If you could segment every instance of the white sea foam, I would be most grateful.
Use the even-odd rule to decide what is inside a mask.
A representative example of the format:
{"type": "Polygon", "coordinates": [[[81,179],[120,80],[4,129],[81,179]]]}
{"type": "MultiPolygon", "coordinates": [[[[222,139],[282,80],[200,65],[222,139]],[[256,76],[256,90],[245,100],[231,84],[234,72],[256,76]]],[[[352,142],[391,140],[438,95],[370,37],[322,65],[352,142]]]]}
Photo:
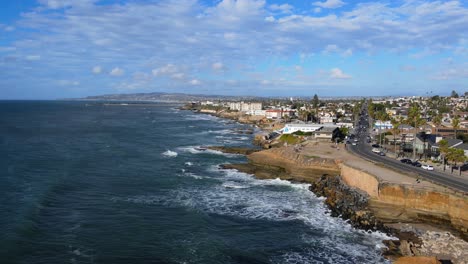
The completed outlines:
{"type": "Polygon", "coordinates": [[[179,147],[178,150],[188,153],[195,154],[207,154],[222,155],[228,157],[235,157],[240,155],[238,154],[224,153],[220,151],[208,149],[204,148],[200,146],[189,146],[185,147],[179,147]]]}
{"type": "Polygon", "coordinates": [[[169,150],[166,151],[161,154],[167,157],[175,157],[179,154],[177,152],[169,150]]]}
{"type": "Polygon", "coordinates": [[[222,174],[217,178],[223,181],[220,185],[205,189],[188,189],[178,190],[171,199],[180,205],[211,213],[241,217],[252,219],[266,219],[274,221],[300,221],[315,230],[313,235],[304,235],[304,239],[308,244],[321,243],[320,248],[327,248],[327,252],[288,252],[282,256],[278,263],[320,263],[320,259],[326,259],[330,263],[346,263],[350,261],[356,263],[365,263],[376,262],[381,263],[379,255],[380,248],[384,247],[382,240],[391,238],[380,232],[369,233],[355,229],[348,223],[339,218],[331,217],[328,210],[323,203],[323,198],[319,198],[309,191],[309,184],[298,184],[279,179],[263,180],[256,179],[251,175],[233,170],[219,169],[219,166],[212,166],[207,170],[213,173],[217,171],[222,174]],[[354,237],[360,243],[350,243],[350,237],[354,237]],[[324,234],[317,237],[316,232],[324,234]],[[374,248],[375,252],[368,250],[374,248]]]}
{"type": "MultiPolygon", "coordinates": [[[[347,222],[329,215],[329,211],[325,206],[322,198],[318,198],[308,190],[309,185],[293,183],[279,179],[261,180],[256,179],[251,175],[234,170],[221,169],[216,165],[211,165],[206,172],[211,175],[217,175],[216,180],[206,185],[192,186],[175,190],[164,196],[138,196],[125,199],[126,202],[130,202],[146,204],[161,204],[167,206],[181,206],[207,213],[226,215],[251,219],[264,219],[272,221],[300,221],[310,228],[313,232],[305,232],[300,236],[306,245],[311,245],[310,248],[296,249],[282,253],[273,259],[271,263],[384,263],[380,256],[380,248],[384,247],[382,240],[390,238],[386,235],[378,232],[369,233],[355,229],[347,222]]],[[[188,176],[203,180],[203,177],[185,171],[184,176],[188,176]]]]}
{"type": "Polygon", "coordinates": [[[246,185],[242,185],[238,183],[230,181],[226,182],[221,185],[226,188],[237,189],[241,189],[248,188],[250,187],[246,185]]]}
{"type": "Polygon", "coordinates": [[[185,162],[184,164],[187,166],[193,166],[193,163],[191,162],[185,162]]]}

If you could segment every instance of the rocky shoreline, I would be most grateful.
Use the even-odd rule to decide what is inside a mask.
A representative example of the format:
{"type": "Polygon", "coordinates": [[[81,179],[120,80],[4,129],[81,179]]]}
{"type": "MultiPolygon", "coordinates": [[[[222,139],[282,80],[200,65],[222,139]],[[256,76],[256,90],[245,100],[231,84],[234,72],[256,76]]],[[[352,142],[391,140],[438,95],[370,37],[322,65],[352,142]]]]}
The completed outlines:
{"type": "MultiPolygon", "coordinates": [[[[382,253],[386,258],[397,263],[468,263],[468,251],[465,232],[453,232],[454,228],[448,228],[443,221],[438,225],[425,219],[421,219],[420,223],[407,222],[402,224],[398,222],[402,219],[393,219],[394,224],[389,224],[388,219],[382,219],[380,215],[376,215],[370,205],[371,200],[368,194],[356,188],[352,188],[345,183],[340,175],[340,165],[342,161],[331,158],[324,158],[317,156],[306,156],[296,153],[289,148],[283,147],[267,150],[221,147],[211,147],[209,148],[228,153],[233,153],[247,155],[249,162],[244,164],[225,164],[221,168],[234,169],[251,174],[260,179],[280,178],[280,179],[311,184],[310,190],[318,196],[323,196],[332,216],[339,217],[349,221],[352,226],[363,230],[380,231],[399,239],[384,241],[387,247],[382,253]],[[465,239],[464,240],[450,233],[452,232],[465,239]]],[[[217,116],[234,120],[241,123],[254,124],[232,116],[227,117],[214,113],[209,113],[217,116]]],[[[260,139],[261,146],[266,140],[260,139]]]]}

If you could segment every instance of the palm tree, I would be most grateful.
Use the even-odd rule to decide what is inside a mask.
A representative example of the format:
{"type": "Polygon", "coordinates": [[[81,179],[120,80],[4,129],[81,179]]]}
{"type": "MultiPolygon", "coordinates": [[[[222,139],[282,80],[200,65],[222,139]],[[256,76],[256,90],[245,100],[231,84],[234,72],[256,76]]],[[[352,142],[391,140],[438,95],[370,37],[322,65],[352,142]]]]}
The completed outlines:
{"type": "Polygon", "coordinates": [[[413,104],[408,113],[408,121],[414,128],[413,147],[413,160],[415,160],[416,154],[416,144],[415,146],[416,140],[417,130],[418,128],[422,123],[421,115],[419,105],[417,104],[413,104]]]}
{"type": "Polygon", "coordinates": [[[442,160],[443,158],[443,169],[445,172],[445,163],[446,157],[448,153],[449,149],[448,145],[448,141],[444,139],[438,142],[439,147],[440,155],[443,155],[442,160]]]}
{"type": "Polygon", "coordinates": [[[457,137],[457,129],[459,128],[460,122],[459,117],[457,116],[453,118],[452,121],[452,126],[455,131],[454,130],[455,134],[455,140],[457,137]]]}
{"type": "Polygon", "coordinates": [[[433,121],[432,119],[433,123],[436,127],[436,136],[438,133],[438,128],[441,124],[442,122],[442,118],[441,114],[437,114],[433,119],[433,121]]]}
{"type": "Polygon", "coordinates": [[[397,158],[396,141],[396,136],[397,132],[399,135],[400,129],[399,131],[400,122],[395,118],[393,118],[390,120],[392,125],[392,129],[394,144],[394,151],[397,158]]]}

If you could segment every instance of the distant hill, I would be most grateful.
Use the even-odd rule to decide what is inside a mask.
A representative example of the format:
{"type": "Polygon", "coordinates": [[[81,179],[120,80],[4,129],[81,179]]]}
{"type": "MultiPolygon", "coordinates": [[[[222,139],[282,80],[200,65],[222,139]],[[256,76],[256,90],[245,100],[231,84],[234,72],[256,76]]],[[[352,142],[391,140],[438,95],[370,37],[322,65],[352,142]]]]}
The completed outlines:
{"type": "Polygon", "coordinates": [[[81,99],[90,100],[95,100],[118,101],[169,101],[188,102],[192,101],[215,100],[266,100],[266,98],[255,97],[251,96],[233,96],[211,95],[192,94],[174,93],[163,93],[155,92],[153,93],[145,93],[123,94],[113,94],[94,96],[89,96],[81,99]]]}

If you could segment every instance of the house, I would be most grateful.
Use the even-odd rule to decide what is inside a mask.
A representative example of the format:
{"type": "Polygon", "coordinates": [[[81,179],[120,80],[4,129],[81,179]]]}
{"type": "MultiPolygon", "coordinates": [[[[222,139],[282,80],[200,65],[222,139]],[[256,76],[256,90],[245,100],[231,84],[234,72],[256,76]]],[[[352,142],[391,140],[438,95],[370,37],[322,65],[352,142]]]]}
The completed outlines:
{"type": "Polygon", "coordinates": [[[325,126],[319,124],[304,124],[292,123],[288,123],[290,124],[286,124],[282,130],[282,133],[285,134],[291,134],[295,132],[300,131],[306,133],[310,132],[314,132],[320,129],[325,126]]]}
{"type": "Polygon", "coordinates": [[[393,127],[393,126],[390,121],[384,121],[376,120],[374,124],[374,129],[392,129],[393,127]]]}
{"type": "Polygon", "coordinates": [[[425,154],[428,157],[435,158],[439,156],[440,154],[439,149],[436,142],[437,140],[437,136],[433,134],[419,133],[416,135],[415,144],[415,149],[416,153],[420,155],[421,157],[425,154]]]}
{"type": "Polygon", "coordinates": [[[467,156],[468,156],[468,144],[462,143],[463,144],[459,144],[454,147],[454,148],[458,149],[462,149],[464,151],[464,155],[467,156]]]}
{"type": "Polygon", "coordinates": [[[246,112],[246,114],[256,116],[266,116],[266,110],[250,110],[246,112]]]}
{"type": "Polygon", "coordinates": [[[265,114],[266,118],[271,119],[278,119],[286,117],[290,117],[294,116],[295,111],[293,110],[274,109],[269,109],[265,111],[265,114]]]}
{"type": "Polygon", "coordinates": [[[336,126],[325,126],[327,127],[323,127],[318,130],[314,132],[314,138],[318,140],[325,141],[334,141],[335,139],[340,137],[340,131],[338,127],[336,126]]]}

